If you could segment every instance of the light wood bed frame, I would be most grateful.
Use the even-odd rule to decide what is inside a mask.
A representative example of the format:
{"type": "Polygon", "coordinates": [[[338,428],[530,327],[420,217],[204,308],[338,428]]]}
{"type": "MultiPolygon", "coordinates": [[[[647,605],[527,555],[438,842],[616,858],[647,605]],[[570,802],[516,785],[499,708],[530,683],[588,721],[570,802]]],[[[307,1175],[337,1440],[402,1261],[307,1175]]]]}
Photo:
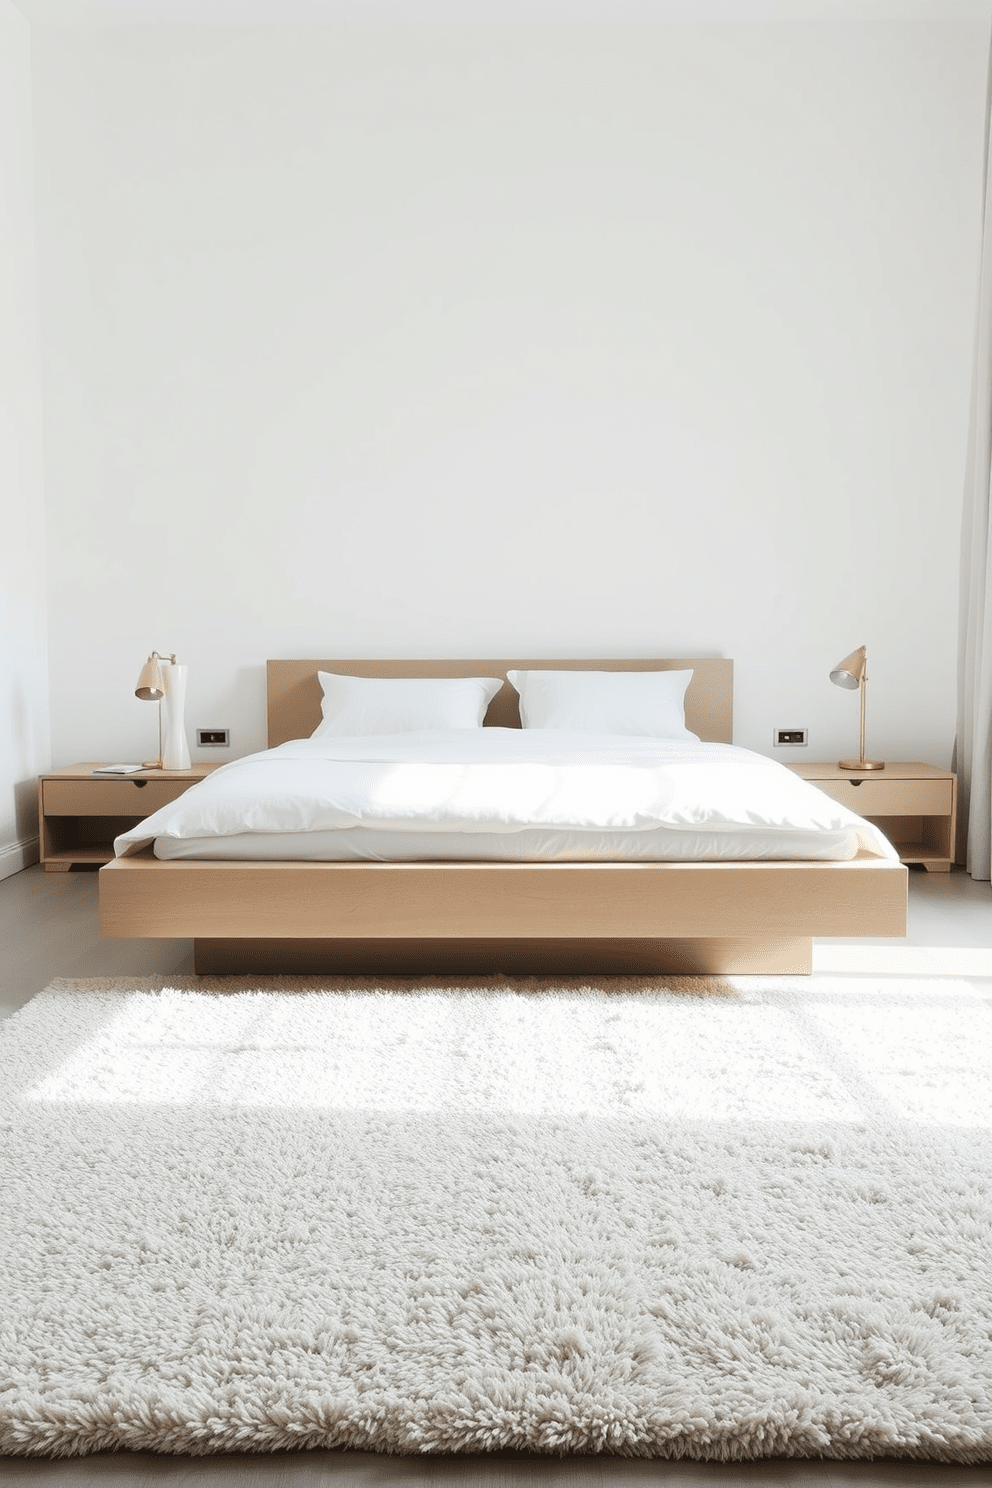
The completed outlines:
{"type": "MultiPolygon", "coordinates": [[[[845,863],[780,862],[692,863],[493,863],[479,862],[363,863],[158,861],[149,849],[100,869],[100,924],[104,937],[192,937],[197,973],[614,973],[752,974],[810,973],[813,936],[902,936],[906,933],[907,868],[864,855],[845,863]]],[[[268,662],[268,747],[311,734],[321,717],[317,669],[369,677],[504,676],[508,669],[655,670],[693,668],[686,700],[686,725],[706,741],[732,742],[732,662],[721,658],[657,660],[272,661],[268,662]]],[[[506,682],[487,712],[486,725],[519,727],[516,692],[506,682]]]]}

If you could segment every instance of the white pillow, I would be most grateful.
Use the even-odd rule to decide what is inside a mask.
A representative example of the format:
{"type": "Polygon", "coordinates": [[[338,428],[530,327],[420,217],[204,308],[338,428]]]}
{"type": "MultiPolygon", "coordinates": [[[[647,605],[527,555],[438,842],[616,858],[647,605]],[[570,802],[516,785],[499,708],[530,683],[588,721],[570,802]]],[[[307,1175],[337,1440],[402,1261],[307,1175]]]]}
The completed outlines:
{"type": "Polygon", "coordinates": [[[310,737],[387,734],[421,730],[481,728],[489,703],[503,684],[500,678],[368,678],[317,671],[323,692],[322,707],[323,720],[310,737]]]}
{"type": "Polygon", "coordinates": [[[625,672],[571,671],[508,671],[508,678],[519,693],[521,721],[524,728],[650,736],[678,740],[699,740],[685,725],[684,696],[693,674],[692,669],[681,670],[625,672]]]}

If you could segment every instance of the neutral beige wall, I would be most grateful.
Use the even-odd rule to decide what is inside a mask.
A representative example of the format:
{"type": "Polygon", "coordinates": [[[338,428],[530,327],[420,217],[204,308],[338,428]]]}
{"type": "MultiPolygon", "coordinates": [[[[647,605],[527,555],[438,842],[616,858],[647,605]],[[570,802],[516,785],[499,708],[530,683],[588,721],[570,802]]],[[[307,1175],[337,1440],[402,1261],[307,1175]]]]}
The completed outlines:
{"type": "Polygon", "coordinates": [[[861,642],[874,663],[868,744],[877,753],[949,762],[953,735],[958,543],[977,261],[987,22],[723,25],[39,30],[35,37],[55,758],[148,756],[154,713],[130,695],[148,649],[176,650],[190,666],[190,725],[230,726],[236,754],[263,745],[263,659],[283,655],[730,654],[737,659],[738,741],[769,752],[774,725],[810,728],[810,759],[855,747],[858,701],[828,684],[828,667],[861,642]]]}
{"type": "Polygon", "coordinates": [[[29,25],[9,0],[0,0],[0,702],[4,715],[0,738],[0,878],[16,871],[37,857],[37,774],[49,764],[48,678],[47,674],[40,378],[37,329],[36,260],[29,25]]]}

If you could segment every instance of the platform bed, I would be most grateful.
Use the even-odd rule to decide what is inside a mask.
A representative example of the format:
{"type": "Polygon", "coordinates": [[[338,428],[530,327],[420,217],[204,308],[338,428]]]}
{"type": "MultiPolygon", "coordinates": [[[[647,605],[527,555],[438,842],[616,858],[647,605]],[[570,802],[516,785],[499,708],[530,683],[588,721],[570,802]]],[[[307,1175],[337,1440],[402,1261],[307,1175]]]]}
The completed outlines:
{"type": "MultiPolygon", "coordinates": [[[[751,974],[810,973],[813,936],[903,936],[906,929],[907,869],[898,863],[862,855],[850,862],[534,863],[474,862],[368,863],[158,861],[150,848],[135,856],[116,860],[100,870],[101,934],[107,937],[193,938],[197,973],[615,973],[751,974]]],[[[686,697],[686,725],[706,741],[732,742],[732,662],[724,659],[448,661],[333,661],[268,662],[268,747],[311,734],[321,717],[317,669],[364,676],[505,676],[507,669],[649,670],[693,667],[694,675],[686,697]]],[[[519,726],[515,692],[507,683],[490,705],[486,725],[519,726]]]]}

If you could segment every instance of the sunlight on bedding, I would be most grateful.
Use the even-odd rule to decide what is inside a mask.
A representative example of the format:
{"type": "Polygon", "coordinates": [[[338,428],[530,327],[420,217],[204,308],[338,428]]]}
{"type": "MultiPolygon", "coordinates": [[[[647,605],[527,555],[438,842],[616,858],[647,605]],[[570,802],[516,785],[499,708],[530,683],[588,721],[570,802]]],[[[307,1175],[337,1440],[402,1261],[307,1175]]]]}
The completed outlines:
{"type": "Polygon", "coordinates": [[[473,820],[481,815],[492,814],[491,801],[500,799],[499,785],[505,785],[506,771],[512,771],[514,806],[528,815],[538,815],[554,797],[558,788],[558,771],[551,767],[536,764],[509,766],[477,766],[471,769],[465,765],[417,762],[390,766],[379,773],[369,791],[369,817],[424,816],[429,820],[459,815],[473,820]]]}
{"type": "Polygon", "coordinates": [[[493,827],[502,819],[516,828],[524,821],[541,824],[567,821],[573,826],[635,826],[643,815],[646,825],[671,793],[650,772],[617,766],[563,766],[535,763],[510,763],[465,765],[418,762],[391,766],[378,775],[370,791],[369,817],[440,819],[447,826],[453,815],[470,823],[484,820],[493,827]]]}
{"type": "Polygon", "coordinates": [[[548,993],[466,992],[456,1001],[435,993],[286,993],[277,1004],[259,994],[132,993],[121,1012],[28,1094],[36,1101],[395,1112],[443,1112],[767,1122],[824,1120],[858,1122],[868,1113],[898,1115],[923,1124],[989,1126],[987,1073],[992,1046],[992,1011],[985,1007],[985,1040],[966,1040],[960,1030],[964,1001],[970,1004],[972,1030],[977,993],[965,982],[865,984],[822,978],[802,991],[776,991],[775,979],[740,979],[709,995],[548,993]]]}

